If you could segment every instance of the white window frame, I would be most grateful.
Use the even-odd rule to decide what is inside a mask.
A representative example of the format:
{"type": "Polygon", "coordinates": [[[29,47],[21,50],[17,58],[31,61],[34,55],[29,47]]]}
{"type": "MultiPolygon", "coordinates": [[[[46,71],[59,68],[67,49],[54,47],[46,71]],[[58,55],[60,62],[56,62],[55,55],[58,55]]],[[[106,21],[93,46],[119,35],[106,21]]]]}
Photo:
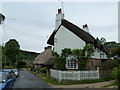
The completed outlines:
{"type": "Polygon", "coordinates": [[[66,68],[69,69],[78,69],[78,64],[77,59],[76,59],[72,56],[68,56],[66,60],[66,68]]]}
{"type": "Polygon", "coordinates": [[[106,59],[106,54],[105,53],[101,51],[101,55],[100,53],[101,57],[101,59],[106,59]]]}

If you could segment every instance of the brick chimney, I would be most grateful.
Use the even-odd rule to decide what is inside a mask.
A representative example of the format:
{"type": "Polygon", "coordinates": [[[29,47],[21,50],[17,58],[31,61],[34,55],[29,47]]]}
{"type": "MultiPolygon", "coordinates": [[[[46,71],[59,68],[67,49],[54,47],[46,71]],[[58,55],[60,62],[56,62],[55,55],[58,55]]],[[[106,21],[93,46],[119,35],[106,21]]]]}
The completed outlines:
{"type": "Polygon", "coordinates": [[[62,8],[58,9],[58,11],[56,15],[55,26],[55,30],[57,30],[57,29],[60,25],[61,24],[61,20],[64,19],[64,14],[62,13],[62,9],[60,9],[62,8]]]}
{"type": "Polygon", "coordinates": [[[89,33],[89,29],[87,24],[83,25],[83,30],[89,33]]]}

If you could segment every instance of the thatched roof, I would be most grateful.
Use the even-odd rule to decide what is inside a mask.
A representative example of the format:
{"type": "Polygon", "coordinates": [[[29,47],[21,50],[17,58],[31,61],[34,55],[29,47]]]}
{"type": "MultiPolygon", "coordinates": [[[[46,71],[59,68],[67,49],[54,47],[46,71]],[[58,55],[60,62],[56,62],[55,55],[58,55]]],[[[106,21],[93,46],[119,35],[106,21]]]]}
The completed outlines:
{"type": "Polygon", "coordinates": [[[78,27],[70,22],[64,19],[63,19],[61,24],[58,29],[53,31],[52,35],[50,37],[47,42],[47,44],[54,45],[54,37],[57,32],[59,29],[61,25],[62,25],[76,35],[83,40],[88,43],[93,43],[94,45],[95,41],[95,40],[93,36],[86,32],[82,29],[78,27]]]}
{"type": "Polygon", "coordinates": [[[42,64],[47,65],[52,64],[52,49],[49,48],[47,49],[43,52],[38,55],[33,62],[33,64],[42,64]]]}
{"type": "Polygon", "coordinates": [[[73,33],[81,39],[87,43],[92,43],[93,45],[106,53],[108,53],[108,52],[105,46],[97,42],[95,38],[90,34],[77,26],[70,22],[64,19],[62,19],[61,24],[58,28],[58,29],[53,31],[53,32],[49,38],[47,42],[47,44],[49,44],[54,46],[54,37],[57,32],[61,26],[62,25],[63,26],[73,33]]]}

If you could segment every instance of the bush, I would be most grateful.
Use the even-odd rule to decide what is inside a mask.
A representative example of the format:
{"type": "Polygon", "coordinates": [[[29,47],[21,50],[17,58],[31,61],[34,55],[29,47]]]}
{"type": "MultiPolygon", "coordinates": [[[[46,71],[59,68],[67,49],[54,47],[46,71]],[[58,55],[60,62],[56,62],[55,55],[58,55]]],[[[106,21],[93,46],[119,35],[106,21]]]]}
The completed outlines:
{"type": "Polygon", "coordinates": [[[118,87],[120,90],[120,65],[117,67],[115,67],[112,73],[112,74],[116,81],[115,83],[118,87]]]}
{"type": "Polygon", "coordinates": [[[105,61],[105,62],[101,64],[101,69],[104,70],[111,70],[118,66],[118,61],[116,60],[109,60],[105,61]]]}
{"type": "Polygon", "coordinates": [[[26,68],[27,66],[26,67],[27,64],[25,60],[20,60],[22,61],[18,61],[18,66],[17,64],[18,68],[26,68]]]}
{"type": "Polygon", "coordinates": [[[43,67],[45,68],[42,68],[38,71],[41,72],[43,74],[47,74],[47,67],[43,67]]]}
{"type": "Polygon", "coordinates": [[[66,66],[65,68],[66,61],[64,57],[59,55],[55,52],[53,52],[54,59],[53,57],[54,61],[54,69],[59,70],[66,70],[66,66]]]}

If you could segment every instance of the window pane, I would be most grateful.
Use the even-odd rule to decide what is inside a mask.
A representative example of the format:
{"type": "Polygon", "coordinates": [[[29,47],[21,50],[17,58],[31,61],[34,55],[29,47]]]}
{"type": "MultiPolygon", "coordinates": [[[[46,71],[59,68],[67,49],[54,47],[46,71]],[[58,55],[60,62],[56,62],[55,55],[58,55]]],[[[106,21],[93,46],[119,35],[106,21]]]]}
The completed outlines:
{"type": "Polygon", "coordinates": [[[76,69],[77,68],[77,64],[76,60],[72,58],[73,59],[66,60],[67,68],[70,69],[76,69]]]}

